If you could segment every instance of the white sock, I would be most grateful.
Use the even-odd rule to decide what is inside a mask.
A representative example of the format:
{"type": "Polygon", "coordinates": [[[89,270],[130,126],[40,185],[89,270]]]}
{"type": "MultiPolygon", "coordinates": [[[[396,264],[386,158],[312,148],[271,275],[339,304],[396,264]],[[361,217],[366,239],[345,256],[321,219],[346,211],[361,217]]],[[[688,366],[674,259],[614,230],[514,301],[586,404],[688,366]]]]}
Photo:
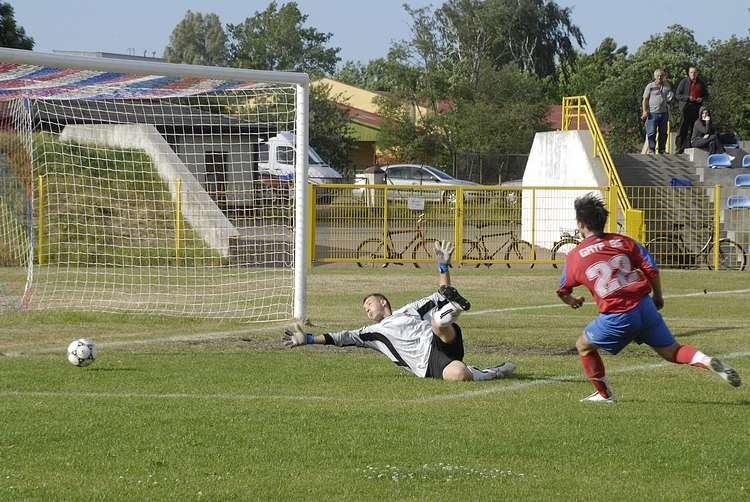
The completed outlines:
{"type": "Polygon", "coordinates": [[[432,315],[434,321],[440,326],[445,326],[449,325],[455,321],[459,315],[462,310],[451,302],[449,301],[444,305],[435,311],[432,315]]]}
{"type": "Polygon", "coordinates": [[[484,370],[478,368],[473,366],[467,365],[467,369],[468,369],[472,376],[473,380],[477,381],[488,380],[492,379],[496,377],[496,373],[484,370]]]}
{"type": "Polygon", "coordinates": [[[691,365],[699,364],[705,367],[710,367],[710,357],[703,353],[699,350],[697,350],[691,359],[690,364],[691,365]]]}

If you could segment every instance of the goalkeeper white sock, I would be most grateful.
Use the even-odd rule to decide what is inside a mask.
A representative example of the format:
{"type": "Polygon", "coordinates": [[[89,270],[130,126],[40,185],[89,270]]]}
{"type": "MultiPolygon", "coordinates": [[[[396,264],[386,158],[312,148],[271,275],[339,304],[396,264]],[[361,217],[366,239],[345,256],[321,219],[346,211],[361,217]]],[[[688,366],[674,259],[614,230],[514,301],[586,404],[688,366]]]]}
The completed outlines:
{"type": "Polygon", "coordinates": [[[459,315],[462,310],[461,308],[449,301],[444,305],[435,311],[432,315],[434,321],[440,326],[445,326],[449,325],[455,321],[459,315]]]}
{"type": "Polygon", "coordinates": [[[497,372],[491,371],[483,370],[473,366],[467,365],[467,368],[471,374],[474,381],[490,380],[497,377],[497,372]]]}

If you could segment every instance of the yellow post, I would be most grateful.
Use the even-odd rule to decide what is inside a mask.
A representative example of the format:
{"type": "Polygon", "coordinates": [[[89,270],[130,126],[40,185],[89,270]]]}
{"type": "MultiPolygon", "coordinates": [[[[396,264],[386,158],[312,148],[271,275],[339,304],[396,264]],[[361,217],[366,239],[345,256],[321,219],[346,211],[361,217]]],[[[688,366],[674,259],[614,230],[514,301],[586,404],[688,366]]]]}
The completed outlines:
{"type": "Polygon", "coordinates": [[[456,190],[456,206],[454,226],[454,240],[456,251],[455,255],[457,264],[461,264],[461,258],[463,255],[463,231],[464,201],[463,188],[459,186],[456,190]]]}
{"type": "Polygon", "coordinates": [[[39,175],[38,178],[39,184],[38,188],[39,200],[39,207],[38,214],[39,216],[37,230],[37,250],[38,262],[40,265],[44,264],[44,256],[42,250],[44,242],[44,190],[43,175],[39,175]]]}
{"type": "Polygon", "coordinates": [[[642,210],[632,209],[625,209],[625,234],[642,243],[645,243],[646,237],[642,210]]]}
{"type": "Polygon", "coordinates": [[[666,146],[666,153],[671,153],[671,122],[667,120],[667,132],[666,137],[667,135],[666,146]]]}
{"type": "Polygon", "coordinates": [[[388,251],[388,198],[388,187],[383,185],[383,232],[382,236],[383,240],[383,251],[386,261],[390,259],[388,251]]]}
{"type": "Polygon", "coordinates": [[[307,241],[309,246],[308,249],[308,266],[311,267],[314,261],[315,256],[315,245],[316,225],[317,221],[316,216],[316,205],[317,189],[315,185],[311,183],[307,183],[308,195],[307,200],[308,212],[308,237],[307,241]]]}
{"type": "MultiPolygon", "coordinates": [[[[714,205],[713,230],[713,239],[714,245],[712,251],[713,270],[717,271],[719,270],[720,256],[720,246],[719,242],[720,236],[720,221],[721,213],[720,209],[721,203],[715,202],[714,205]]],[[[721,187],[717,184],[714,188],[714,201],[722,201],[721,200],[721,187]]]]}
{"type": "Polygon", "coordinates": [[[181,234],[181,225],[182,221],[181,214],[182,196],[181,189],[182,181],[179,177],[176,181],[176,200],[175,223],[175,251],[176,259],[179,263],[180,256],[181,234]]]}

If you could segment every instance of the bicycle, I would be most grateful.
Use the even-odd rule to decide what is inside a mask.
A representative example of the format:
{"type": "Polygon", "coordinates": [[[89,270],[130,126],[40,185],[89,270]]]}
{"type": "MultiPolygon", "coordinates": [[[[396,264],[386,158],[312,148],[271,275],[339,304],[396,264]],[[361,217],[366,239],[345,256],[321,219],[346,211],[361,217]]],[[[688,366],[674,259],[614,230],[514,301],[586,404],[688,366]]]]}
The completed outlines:
{"type": "MultiPolygon", "coordinates": [[[[683,235],[684,224],[674,223],[672,233],[654,238],[646,243],[646,248],[662,267],[693,268],[705,265],[708,269],[713,270],[714,239],[714,232],[710,232],[707,240],[697,252],[691,251],[683,235]]],[[[728,238],[722,238],[718,240],[719,252],[719,270],[743,271],[746,265],[747,257],[744,248],[738,243],[728,238]]]]}
{"type": "MultiPolygon", "coordinates": [[[[511,259],[515,261],[528,260],[536,260],[536,255],[535,250],[531,243],[518,238],[514,230],[485,234],[481,234],[477,240],[463,238],[463,253],[462,260],[466,260],[483,262],[488,268],[492,265],[491,261],[499,254],[503,252],[507,268],[511,267],[511,259]],[[491,252],[491,241],[501,240],[500,244],[491,252]]],[[[475,225],[480,230],[494,223],[487,223],[482,225],[475,225]]],[[[534,262],[531,261],[529,269],[534,267],[534,262]]],[[[476,263],[475,267],[479,267],[482,263],[476,263]]]]}
{"type": "Polygon", "coordinates": [[[558,254],[562,254],[564,261],[565,256],[581,242],[582,237],[578,229],[575,229],[573,233],[566,231],[561,231],[561,238],[554,243],[550,251],[553,268],[558,268],[557,264],[555,261],[558,254]]]}
{"type": "MultiPolygon", "coordinates": [[[[404,254],[411,250],[412,262],[416,269],[420,267],[419,261],[428,259],[433,257],[431,249],[433,240],[426,238],[422,229],[422,224],[424,220],[424,213],[420,213],[414,229],[410,230],[388,230],[386,240],[386,254],[383,249],[384,244],[383,240],[374,238],[363,240],[356,249],[357,266],[361,268],[380,266],[385,268],[392,262],[388,261],[381,263],[377,260],[384,259],[389,260],[394,258],[398,260],[403,259],[404,254]],[[400,251],[396,251],[394,236],[413,234],[408,242],[400,251]]],[[[403,265],[403,262],[392,261],[395,265],[403,265]]]]}

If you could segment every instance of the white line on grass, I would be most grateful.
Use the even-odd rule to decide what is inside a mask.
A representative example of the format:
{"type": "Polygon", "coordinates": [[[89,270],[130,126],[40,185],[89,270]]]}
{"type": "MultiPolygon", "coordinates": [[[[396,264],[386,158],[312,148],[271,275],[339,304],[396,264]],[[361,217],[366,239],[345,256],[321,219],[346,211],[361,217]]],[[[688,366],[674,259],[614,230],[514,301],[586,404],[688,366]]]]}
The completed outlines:
{"type": "MultiPolygon", "coordinates": [[[[564,307],[569,308],[569,306],[561,302],[560,303],[514,307],[510,307],[498,309],[488,309],[476,311],[474,310],[461,314],[466,316],[519,311],[543,309],[564,307]]],[[[733,295],[750,293],[750,289],[741,289],[740,290],[706,291],[668,295],[664,295],[665,299],[694,297],[697,296],[724,295],[733,295]]],[[[596,304],[590,301],[584,304],[584,306],[589,306],[596,304]]]]}
{"type": "MultiPolygon", "coordinates": [[[[537,386],[568,382],[575,382],[583,380],[580,375],[565,375],[563,376],[542,378],[535,380],[520,382],[509,385],[492,385],[485,388],[457,393],[433,395],[425,398],[387,400],[309,395],[255,395],[215,393],[207,394],[175,393],[118,393],[96,392],[26,391],[0,391],[0,397],[30,397],[69,398],[139,399],[178,399],[236,401],[307,401],[330,402],[395,402],[403,404],[426,404],[450,400],[460,400],[486,396],[499,393],[524,389],[537,386]]],[[[664,362],[639,365],[609,370],[607,374],[622,374],[661,368],[673,363],[664,362]]],[[[750,356],[750,352],[738,352],[720,356],[724,360],[728,360],[750,356]]]]}
{"type": "MultiPolygon", "coordinates": [[[[480,389],[451,394],[436,395],[423,398],[403,401],[403,402],[420,403],[427,403],[447,400],[486,396],[497,393],[522,389],[542,385],[575,381],[582,381],[583,378],[579,375],[568,376],[551,377],[525,382],[520,382],[505,386],[495,386],[484,389],[480,389]]],[[[607,370],[608,375],[617,374],[622,374],[649,370],[666,367],[675,364],[665,361],[661,362],[607,370]]],[[[739,352],[720,356],[720,359],[727,360],[750,356],[750,352],[739,352]]]]}

